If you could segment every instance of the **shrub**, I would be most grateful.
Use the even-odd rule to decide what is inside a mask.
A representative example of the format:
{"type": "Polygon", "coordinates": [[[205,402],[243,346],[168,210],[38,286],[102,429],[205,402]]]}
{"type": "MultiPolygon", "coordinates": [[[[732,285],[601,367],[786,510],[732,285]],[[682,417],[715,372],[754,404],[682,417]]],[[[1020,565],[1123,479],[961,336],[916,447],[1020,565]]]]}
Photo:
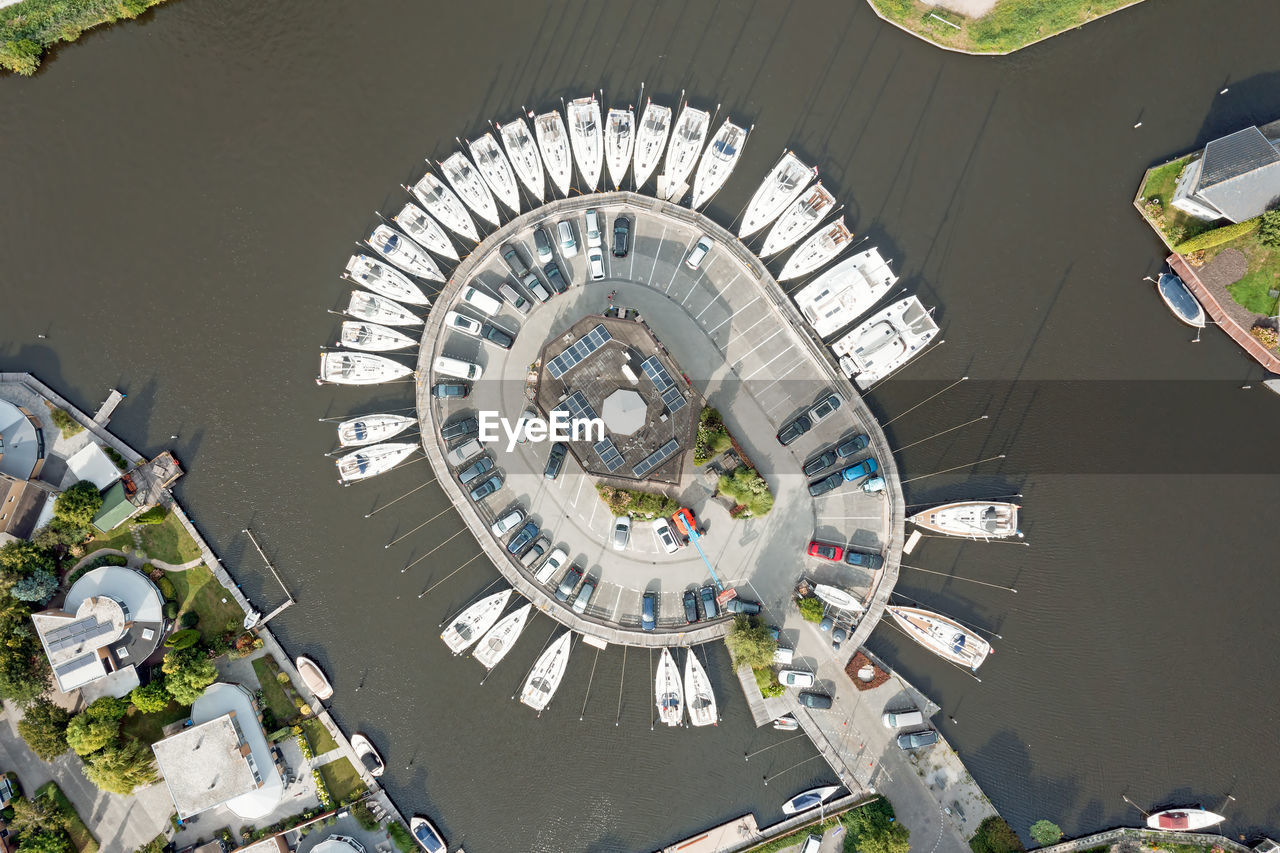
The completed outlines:
{"type": "Polygon", "coordinates": [[[165,616],[170,619],[177,618],[179,607],[177,602],[173,600],[166,600],[164,607],[165,616]]]}
{"type": "Polygon", "coordinates": [[[364,830],[371,831],[376,830],[380,822],[373,815],[367,805],[362,801],[354,804],[350,809],[352,815],[364,830]]]}
{"type": "Polygon", "coordinates": [[[992,815],[983,821],[969,843],[973,853],[1020,853],[1026,849],[1010,825],[1002,818],[997,815],[992,815]]]}
{"type": "Polygon", "coordinates": [[[130,700],[140,713],[147,714],[163,711],[168,705],[170,700],[169,693],[164,689],[163,679],[156,679],[145,685],[141,685],[133,689],[130,694],[130,700]]]}
{"type": "Polygon", "coordinates": [[[745,664],[753,668],[768,667],[772,665],[773,657],[778,647],[777,641],[763,623],[744,614],[736,614],[732,629],[725,639],[734,666],[738,667],[745,664]]]}
{"type": "Polygon", "coordinates": [[[19,600],[42,603],[48,600],[58,589],[58,580],[52,573],[44,571],[37,571],[18,580],[10,591],[12,597],[19,600]]]}
{"type": "Polygon", "coordinates": [[[318,769],[312,771],[314,785],[317,797],[323,807],[327,809],[332,808],[333,804],[332,798],[325,784],[323,777],[318,769]]]}
{"type": "Polygon", "coordinates": [[[396,821],[391,823],[386,827],[389,835],[402,853],[414,853],[417,848],[412,836],[406,828],[400,822],[396,821]]]}
{"type": "Polygon", "coordinates": [[[103,503],[103,498],[95,484],[86,480],[81,480],[62,492],[55,500],[54,511],[55,517],[82,527],[87,527],[101,508],[103,503]]]}
{"type": "Polygon", "coordinates": [[[1037,821],[1030,826],[1030,835],[1041,845],[1049,845],[1057,842],[1062,838],[1063,833],[1060,827],[1050,821],[1042,819],[1037,821]]]}
{"type": "Polygon", "coordinates": [[[86,756],[96,752],[115,742],[119,733],[119,721],[108,718],[95,718],[86,711],[79,714],[70,720],[66,732],[66,740],[71,749],[81,756],[86,756]]]}
{"type": "MultiPolygon", "coordinates": [[[[51,420],[59,429],[64,438],[69,438],[75,436],[84,429],[71,415],[61,408],[53,408],[50,413],[51,420]]],[[[36,49],[36,57],[37,65],[40,51],[37,44],[36,49]]]]}
{"type": "Polygon", "coordinates": [[[1258,241],[1264,245],[1274,248],[1280,248],[1280,209],[1262,213],[1258,241]]]}
{"type": "Polygon", "coordinates": [[[680,504],[673,499],[661,494],[635,490],[611,487],[603,484],[596,484],[597,491],[601,499],[615,516],[627,515],[649,519],[670,515],[680,508],[680,504]]]}
{"type": "Polygon", "coordinates": [[[218,672],[213,663],[197,649],[193,647],[181,650],[173,649],[165,655],[162,665],[162,670],[166,676],[165,686],[170,695],[181,704],[190,705],[203,694],[204,689],[218,679],[218,672]]]}
{"type": "Polygon", "coordinates": [[[820,599],[814,598],[804,598],[797,601],[798,608],[804,620],[815,623],[820,622],[823,617],[825,609],[824,603],[820,599]]]}
{"type": "Polygon", "coordinates": [[[157,581],[157,585],[163,597],[167,600],[176,600],[176,589],[172,579],[167,576],[163,576],[157,581]]]}
{"type": "Polygon", "coordinates": [[[771,667],[760,667],[753,670],[757,685],[762,695],[768,698],[784,695],[785,689],[778,681],[771,667]]]}
{"type": "Polygon", "coordinates": [[[50,761],[67,750],[68,746],[65,735],[70,716],[66,710],[42,697],[35,701],[25,709],[23,717],[17,724],[17,730],[32,751],[44,761],[50,761]]]}
{"type": "Polygon", "coordinates": [[[763,516],[771,510],[774,502],[774,497],[767,483],[754,468],[742,467],[736,469],[730,474],[722,475],[719,479],[718,487],[719,491],[747,509],[741,516],[763,516]]]}
{"type": "Polygon", "coordinates": [[[161,505],[156,505],[133,518],[134,523],[149,525],[162,523],[168,515],[168,509],[161,505]]]}
{"type": "Polygon", "coordinates": [[[716,409],[708,406],[703,409],[700,415],[699,424],[695,438],[694,459],[695,464],[701,465],[728,449],[732,446],[732,440],[722,421],[720,414],[716,409]]]}
{"type": "Polygon", "coordinates": [[[200,617],[198,613],[194,611],[188,611],[182,614],[180,625],[185,629],[192,629],[197,627],[200,621],[200,617]]]}
{"type": "Polygon", "coordinates": [[[1207,231],[1174,246],[1175,253],[1185,254],[1218,246],[1247,234],[1259,228],[1261,224],[1261,216],[1243,222],[1224,226],[1207,231]]]}
{"type": "MultiPolygon", "coordinates": [[[[123,471],[128,468],[128,461],[112,447],[104,445],[102,448],[104,452],[108,457],[115,464],[117,468],[123,471]]],[[[142,522],[145,523],[152,523],[150,522],[142,522]]]]}
{"type": "Polygon", "coordinates": [[[1280,342],[1280,336],[1275,329],[1268,328],[1263,326],[1254,326],[1250,331],[1250,335],[1265,347],[1269,349],[1275,349],[1280,342]]]}
{"type": "Polygon", "coordinates": [[[189,648],[195,645],[200,639],[200,632],[192,629],[185,629],[174,633],[164,640],[164,645],[175,650],[179,650],[189,648]]]}

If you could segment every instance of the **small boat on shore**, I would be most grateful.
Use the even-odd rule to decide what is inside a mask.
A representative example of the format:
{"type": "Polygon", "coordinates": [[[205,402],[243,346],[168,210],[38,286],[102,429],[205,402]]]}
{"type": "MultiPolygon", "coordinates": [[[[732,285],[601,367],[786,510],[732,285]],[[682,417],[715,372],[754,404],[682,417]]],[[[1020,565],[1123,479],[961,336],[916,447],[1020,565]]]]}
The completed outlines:
{"type": "Polygon", "coordinates": [[[382,356],[362,353],[339,351],[321,353],[320,375],[317,380],[318,384],[326,382],[338,384],[361,385],[376,384],[401,378],[413,372],[409,366],[382,356]]]}
{"type": "Polygon", "coordinates": [[[457,615],[441,634],[441,638],[454,655],[460,655],[475,642],[497,622],[510,597],[512,590],[507,589],[480,599],[457,615]]]}
{"type": "Polygon", "coordinates": [[[805,191],[791,203],[771,227],[760,250],[760,257],[768,257],[783,251],[796,243],[817,226],[819,222],[833,210],[835,205],[835,198],[819,181],[805,191]]]}
{"type": "Polygon", "coordinates": [[[567,106],[568,129],[574,155],[584,180],[584,190],[597,190],[601,173],[603,144],[601,125],[601,113],[599,103],[594,94],[589,96],[570,101],[567,106]]]}
{"type": "Polygon", "coordinates": [[[637,191],[641,188],[651,175],[660,161],[666,146],[671,124],[672,112],[671,108],[657,104],[650,100],[644,108],[637,133],[634,154],[634,170],[633,174],[637,191]]]}
{"type": "Polygon", "coordinates": [[[684,677],[684,690],[691,724],[696,727],[710,725],[718,725],[718,711],[713,689],[709,679],[694,650],[686,649],[686,661],[684,677]]]}
{"type": "Polygon", "coordinates": [[[390,299],[412,304],[429,305],[429,299],[416,284],[395,268],[364,254],[357,254],[350,257],[345,269],[345,277],[354,282],[390,299]]]}
{"type": "Polygon", "coordinates": [[[687,189],[686,183],[702,153],[710,121],[710,114],[706,111],[691,107],[686,101],[673,127],[670,143],[667,150],[664,173],[665,184],[664,197],[677,203],[687,189]]]}
{"type": "Polygon", "coordinates": [[[874,247],[840,262],[795,293],[793,297],[803,316],[821,338],[825,338],[856,320],[873,307],[897,281],[897,277],[874,247]]]}
{"type": "Polygon", "coordinates": [[[372,414],[349,419],[338,424],[337,433],[340,447],[355,447],[382,442],[391,439],[418,422],[415,418],[401,415],[387,414],[372,414]]]}
{"type": "Polygon", "coordinates": [[[696,209],[707,203],[722,187],[732,172],[740,158],[747,135],[747,130],[726,119],[708,145],[699,162],[693,185],[691,208],[696,209]]]}
{"type": "Polygon", "coordinates": [[[627,170],[630,165],[635,141],[635,112],[631,109],[610,108],[607,114],[605,138],[605,158],[609,173],[609,177],[616,190],[620,187],[627,170]]]}
{"type": "Polygon", "coordinates": [[[540,203],[545,199],[545,179],[542,161],[538,151],[538,147],[523,116],[519,116],[511,122],[496,125],[507,153],[512,169],[534,198],[540,203]]]}
{"type": "Polygon", "coordinates": [[[365,242],[388,261],[406,272],[425,278],[444,281],[443,275],[434,261],[426,251],[408,238],[386,225],[378,225],[365,242]]]}
{"type": "Polygon", "coordinates": [[[799,729],[799,724],[795,717],[791,714],[786,714],[773,721],[773,728],[782,731],[793,731],[799,729]]]}
{"type": "Polygon", "coordinates": [[[540,712],[545,709],[553,697],[564,675],[571,646],[572,631],[567,631],[542,652],[529,674],[521,693],[520,702],[540,712]]]}
{"type": "Polygon", "coordinates": [[[1004,538],[1022,535],[1017,527],[1019,505],[1006,502],[960,501],[946,504],[913,515],[908,518],[918,526],[938,534],[974,539],[1004,538]]]}
{"type": "Polygon", "coordinates": [[[937,655],[958,665],[976,671],[991,652],[990,644],[975,633],[951,619],[936,613],[918,608],[890,606],[886,608],[899,626],[914,640],[937,655]]]}
{"type": "Polygon", "coordinates": [[[778,277],[779,281],[794,279],[808,274],[823,266],[839,254],[851,244],[853,233],[849,230],[842,216],[812,235],[797,248],[787,261],[778,277]]]}
{"type": "Polygon", "coordinates": [[[356,319],[388,326],[421,326],[425,320],[390,298],[355,289],[351,294],[346,311],[348,315],[356,319]]]}
{"type": "Polygon", "coordinates": [[[491,133],[486,133],[468,143],[471,155],[486,184],[495,196],[514,213],[520,213],[520,201],[519,188],[510,164],[491,133]]]}
{"type": "Polygon", "coordinates": [[[382,474],[394,468],[421,446],[416,443],[405,442],[380,444],[365,447],[338,458],[336,462],[339,473],[339,481],[344,484],[382,474]]]}
{"type": "Polygon", "coordinates": [[[532,604],[525,604],[500,619],[478,642],[472,656],[487,669],[492,669],[512,648],[523,630],[531,611],[532,604]]]}
{"type": "Polygon", "coordinates": [[[479,235],[474,222],[463,203],[454,192],[432,173],[427,172],[412,189],[412,193],[429,213],[457,235],[473,242],[479,242],[479,235]]]}
{"type": "Polygon", "coordinates": [[[417,342],[408,336],[392,328],[375,323],[364,321],[343,321],[338,344],[358,350],[375,352],[390,351],[415,346],[417,342]]]}
{"type": "Polygon", "coordinates": [[[1216,825],[1225,821],[1225,817],[1208,811],[1199,807],[1183,807],[1185,808],[1168,809],[1150,814],[1147,818],[1148,828],[1171,831],[1193,831],[1202,830],[1216,825]]]}
{"type": "Polygon", "coordinates": [[[658,720],[672,727],[681,725],[683,721],[684,701],[684,692],[679,670],[668,647],[663,647],[658,664],[655,681],[655,691],[658,720]]]}
{"type": "Polygon", "coordinates": [[[803,792],[793,797],[783,805],[782,809],[785,814],[791,815],[817,807],[823,803],[840,790],[840,786],[824,786],[803,792]]]}
{"type": "Polygon", "coordinates": [[[744,239],[754,234],[775,220],[805,189],[817,174],[817,169],[806,166],[795,154],[788,150],[783,155],[756,191],[748,205],[739,230],[739,237],[744,239]]]}
{"type": "Polygon", "coordinates": [[[351,736],[350,741],[352,747],[360,761],[364,771],[375,778],[381,776],[385,770],[385,764],[381,756],[368,738],[361,733],[356,733],[351,736]]]}
{"type": "Polygon", "coordinates": [[[1162,273],[1158,279],[1157,290],[1162,300],[1173,314],[1182,322],[1194,328],[1204,328],[1206,324],[1205,312],[1202,306],[1179,276],[1171,273],[1162,273]]]}
{"type": "Polygon", "coordinates": [[[938,326],[917,297],[912,296],[891,304],[832,344],[832,349],[838,358],[841,369],[864,390],[891,374],[913,358],[921,354],[938,331],[938,326]]]}
{"type": "Polygon", "coordinates": [[[477,216],[495,226],[500,224],[498,209],[493,196],[479,172],[467,157],[460,151],[452,154],[439,164],[445,178],[458,196],[477,216]]]}
{"type": "Polygon", "coordinates": [[[429,853],[445,853],[447,846],[443,837],[431,821],[422,815],[414,815],[410,821],[410,831],[421,847],[429,853]]]}
{"type": "Polygon", "coordinates": [[[334,690],[327,677],[318,665],[311,658],[300,655],[295,660],[295,666],[308,690],[320,701],[324,701],[332,697],[334,690]]]}
{"type": "Polygon", "coordinates": [[[855,612],[861,612],[866,608],[857,598],[847,591],[828,584],[816,584],[814,588],[814,595],[836,609],[855,612]]]}
{"type": "Polygon", "coordinates": [[[558,189],[562,196],[568,196],[572,181],[573,163],[569,145],[569,138],[560,112],[554,109],[549,112],[537,115],[534,120],[534,129],[543,163],[554,187],[558,189]]]}
{"type": "Polygon", "coordinates": [[[460,258],[456,249],[442,226],[429,214],[411,202],[407,202],[393,218],[409,237],[425,248],[449,260],[456,261],[460,258]]]}

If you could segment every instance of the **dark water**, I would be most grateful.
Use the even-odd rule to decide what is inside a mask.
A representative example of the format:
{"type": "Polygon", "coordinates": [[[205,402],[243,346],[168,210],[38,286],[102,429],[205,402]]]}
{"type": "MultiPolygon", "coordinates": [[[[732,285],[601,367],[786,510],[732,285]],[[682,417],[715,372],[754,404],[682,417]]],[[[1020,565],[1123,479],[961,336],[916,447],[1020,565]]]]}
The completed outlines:
{"type": "Polygon", "coordinates": [[[926,541],[911,564],[1017,587],[1017,595],[904,569],[902,593],[1004,635],[978,683],[881,630],[871,642],[960,721],[945,730],[993,801],[1018,829],[1049,816],[1073,834],[1137,818],[1122,801],[1230,803],[1230,832],[1280,831],[1274,654],[1280,582],[1274,567],[1278,398],[1260,389],[1261,372],[1216,330],[1194,346],[1140,278],[1156,268],[1160,247],[1128,204],[1143,167],[1223,132],[1280,116],[1274,36],[1280,9],[1265,0],[1219,4],[1156,0],[1007,60],[944,55],[878,23],[862,3],[458,4],[181,1],[60,51],[34,80],[1,80],[0,369],[30,369],[90,410],[116,385],[130,394],[112,426],[145,452],[173,445],[190,470],[177,491],[252,598],[266,609],[282,598],[238,531],[252,525],[300,601],[273,625],[289,648],[318,657],[339,684],[338,718],[373,735],[389,756],[388,788],[406,808],[437,813],[449,837],[473,850],[648,849],[752,809],[770,823],[782,798],[825,775],[814,760],[763,786],[762,780],[815,754],[801,739],[744,764],[740,755],[783,738],[751,728],[722,654],[711,666],[728,718],[716,731],[650,732],[648,656],[601,653],[582,714],[595,650],[577,649],[556,703],[540,720],[509,699],[551,627],[542,619],[482,688],[477,665],[445,656],[436,625],[494,578],[477,560],[420,601],[417,596],[475,553],[465,533],[404,572],[400,570],[460,528],[449,513],[389,551],[382,544],[444,508],[431,487],[366,521],[362,515],[428,477],[425,464],[344,491],[334,484],[330,428],[316,418],[407,404],[408,392],[316,389],[316,348],[333,337],[341,265],[378,210],[395,211],[423,156],[441,157],[483,122],[598,87],[629,101],[643,80],[670,103],[683,87],[757,125],[737,173],[717,202],[720,221],[731,219],[784,145],[817,162],[857,231],[868,233],[939,315],[947,343],[871,396],[887,420],[963,374],[974,378],[890,427],[899,446],[988,412],[991,419],[903,452],[906,478],[1004,452],[1006,460],[907,484],[908,501],[1023,492],[1030,547],[926,541]]]}

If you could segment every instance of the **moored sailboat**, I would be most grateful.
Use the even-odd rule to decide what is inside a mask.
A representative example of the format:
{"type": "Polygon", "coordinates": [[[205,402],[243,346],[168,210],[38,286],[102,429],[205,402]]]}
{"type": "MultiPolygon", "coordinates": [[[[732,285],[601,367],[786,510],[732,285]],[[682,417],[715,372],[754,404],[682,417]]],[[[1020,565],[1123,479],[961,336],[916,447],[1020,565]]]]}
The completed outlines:
{"type": "Polygon", "coordinates": [[[785,814],[796,814],[819,806],[840,790],[840,786],[824,786],[803,792],[792,798],[783,805],[782,809],[785,814]]]}
{"type": "Polygon", "coordinates": [[[391,351],[414,346],[417,342],[408,336],[392,328],[375,323],[364,321],[343,321],[338,344],[358,350],[376,352],[391,351]]]}
{"type": "Polygon", "coordinates": [[[853,233],[849,230],[842,216],[834,222],[824,227],[804,241],[793,253],[784,266],[778,277],[779,281],[790,280],[810,273],[826,264],[851,244],[853,233]]]}
{"type": "Polygon", "coordinates": [[[919,527],[945,535],[976,539],[1004,538],[1021,535],[1017,527],[1019,505],[1006,502],[960,501],[942,505],[910,516],[910,520],[919,527]]]}
{"type": "Polygon", "coordinates": [[[455,655],[461,654],[474,643],[497,622],[513,590],[507,589],[481,599],[468,607],[455,617],[442,633],[441,638],[455,655]]]}
{"type": "Polygon", "coordinates": [[[415,418],[401,415],[389,414],[370,414],[349,419],[338,424],[337,429],[338,440],[342,447],[356,447],[385,441],[399,434],[417,422],[415,418]]]}
{"type": "Polygon", "coordinates": [[[774,255],[797,243],[816,226],[829,213],[834,209],[835,198],[819,181],[804,192],[790,204],[770,229],[759,253],[762,258],[774,255]]]}
{"type": "Polygon", "coordinates": [[[376,355],[342,351],[321,353],[320,373],[317,379],[318,384],[325,383],[360,385],[376,384],[401,378],[412,373],[412,368],[388,358],[376,355]]]}
{"type": "Polygon", "coordinates": [[[545,199],[545,181],[543,165],[536,143],[523,116],[521,116],[508,123],[495,125],[503,141],[512,169],[534,198],[540,203],[545,199]]]}
{"type": "Polygon", "coordinates": [[[1152,813],[1147,818],[1148,828],[1173,831],[1194,831],[1206,829],[1226,821],[1225,817],[1208,811],[1200,807],[1183,807],[1185,808],[1168,809],[1152,813]]]}
{"type": "Polygon", "coordinates": [[[429,214],[411,202],[406,202],[402,208],[392,219],[418,244],[444,258],[455,261],[459,259],[457,251],[443,227],[429,214]]]}
{"type": "Polygon", "coordinates": [[[605,157],[610,179],[616,190],[620,187],[631,161],[635,139],[635,115],[632,109],[611,108],[607,113],[605,139],[605,157]]]}
{"type": "Polygon", "coordinates": [[[696,209],[708,202],[722,187],[732,172],[740,158],[747,135],[747,130],[726,119],[708,145],[699,162],[693,185],[691,207],[696,209]]]}
{"type": "Polygon", "coordinates": [[[897,281],[897,277],[874,247],[840,262],[795,293],[793,297],[802,315],[813,327],[818,336],[824,338],[853,322],[873,307],[897,281]]]}
{"type": "Polygon", "coordinates": [[[435,262],[421,247],[405,236],[386,225],[378,225],[365,242],[388,261],[406,272],[425,278],[444,281],[444,277],[435,262]]]}
{"type": "Polygon", "coordinates": [[[473,652],[473,657],[487,669],[491,669],[511,650],[524,628],[533,605],[528,603],[499,619],[493,626],[478,642],[473,652]]]}
{"type": "Polygon", "coordinates": [[[711,683],[694,650],[690,648],[687,652],[684,679],[684,691],[691,723],[694,727],[718,724],[718,714],[716,701],[711,683]]]}
{"type": "Polygon", "coordinates": [[[568,128],[574,154],[584,181],[585,188],[593,191],[597,189],[601,172],[603,143],[601,127],[601,115],[599,103],[594,94],[589,96],[570,101],[567,107],[568,128]]]}
{"type": "Polygon", "coordinates": [[[433,174],[428,172],[413,187],[411,191],[427,211],[444,225],[458,235],[473,242],[479,242],[479,235],[474,223],[464,204],[448,186],[433,174]]]}
{"type": "Polygon", "coordinates": [[[990,644],[974,632],[962,626],[958,622],[936,613],[918,608],[890,606],[887,609],[897,623],[912,639],[937,655],[960,666],[976,671],[991,652],[990,644]]]}
{"type": "Polygon", "coordinates": [[[668,647],[663,647],[658,664],[655,681],[655,694],[659,721],[673,727],[681,725],[683,721],[684,701],[684,692],[679,670],[668,647]]]}
{"type": "Polygon", "coordinates": [[[514,213],[520,213],[520,202],[519,189],[510,164],[491,133],[486,133],[468,143],[472,158],[486,184],[495,196],[514,213]]]}
{"type": "Polygon", "coordinates": [[[351,294],[346,311],[348,315],[356,319],[391,326],[411,326],[422,325],[424,320],[397,302],[386,297],[355,289],[351,294]]]}
{"type": "Polygon", "coordinates": [[[345,268],[346,277],[387,298],[411,304],[425,305],[429,304],[429,300],[419,287],[398,270],[365,254],[352,255],[345,268]]]}
{"type": "Polygon", "coordinates": [[[573,163],[569,145],[569,139],[560,112],[554,109],[549,112],[537,115],[534,120],[534,129],[543,163],[553,185],[563,196],[567,196],[572,182],[573,163]]]}
{"type": "Polygon", "coordinates": [[[674,124],[666,156],[664,172],[661,177],[665,182],[665,189],[659,192],[667,199],[678,202],[688,189],[686,182],[693,170],[703,149],[710,121],[710,114],[706,111],[691,107],[686,102],[674,124]]]}
{"type": "Polygon", "coordinates": [[[772,222],[801,194],[817,174],[816,168],[807,167],[792,151],[786,151],[755,192],[743,216],[743,220],[739,230],[739,237],[744,239],[754,234],[772,222]]]}
{"type": "Polygon", "coordinates": [[[651,99],[644,109],[637,132],[634,154],[634,178],[637,190],[641,189],[659,163],[665,149],[670,129],[672,114],[671,108],[655,103],[651,99]]]}
{"type": "Polygon", "coordinates": [[[541,653],[531,670],[522,690],[520,700],[524,704],[540,712],[545,709],[553,697],[563,677],[566,667],[571,645],[572,631],[567,631],[541,653]]]}
{"type": "Polygon", "coordinates": [[[347,483],[379,475],[394,468],[419,448],[419,444],[406,442],[378,444],[359,449],[334,460],[338,469],[340,482],[347,483]]]}
{"type": "Polygon", "coordinates": [[[439,164],[443,175],[458,196],[477,216],[495,226],[501,222],[494,197],[480,174],[463,152],[455,152],[439,164]]]}

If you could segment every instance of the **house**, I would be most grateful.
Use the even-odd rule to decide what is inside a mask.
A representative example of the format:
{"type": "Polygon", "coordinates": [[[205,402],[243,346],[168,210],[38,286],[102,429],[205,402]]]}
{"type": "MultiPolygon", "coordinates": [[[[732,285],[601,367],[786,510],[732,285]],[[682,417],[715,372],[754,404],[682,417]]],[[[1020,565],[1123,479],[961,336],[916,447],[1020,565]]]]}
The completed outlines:
{"type": "Polygon", "coordinates": [[[112,482],[103,495],[104,503],[91,523],[100,531],[107,533],[144,509],[160,502],[164,497],[165,491],[183,472],[175,457],[167,451],[150,461],[142,464],[112,482]]]}
{"type": "Polygon", "coordinates": [[[37,527],[42,511],[53,496],[52,487],[37,480],[46,460],[45,440],[39,420],[28,409],[0,399],[0,543],[9,536],[17,538],[28,538],[37,527]]]}
{"type": "Polygon", "coordinates": [[[1280,204],[1280,122],[1274,122],[1263,127],[1249,127],[1208,143],[1197,158],[1187,165],[1178,181],[1171,204],[1175,208],[1198,219],[1209,221],[1224,219],[1237,223],[1256,217],[1265,211],[1280,204]]]}

